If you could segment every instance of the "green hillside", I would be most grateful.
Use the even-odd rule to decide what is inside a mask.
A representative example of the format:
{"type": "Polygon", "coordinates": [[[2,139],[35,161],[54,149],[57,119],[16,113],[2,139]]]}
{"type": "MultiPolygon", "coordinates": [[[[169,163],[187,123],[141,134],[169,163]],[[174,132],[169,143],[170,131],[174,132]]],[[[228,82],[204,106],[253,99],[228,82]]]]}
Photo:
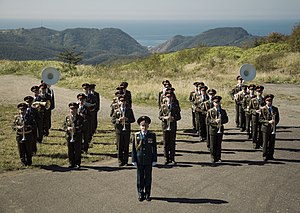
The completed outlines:
{"type": "Polygon", "coordinates": [[[182,106],[189,107],[188,94],[192,90],[194,81],[204,81],[209,87],[217,90],[219,95],[223,96],[223,105],[228,106],[233,103],[228,94],[229,90],[236,84],[235,78],[239,73],[240,66],[245,63],[251,63],[257,68],[257,76],[251,83],[259,84],[272,83],[287,83],[300,84],[300,53],[296,53],[290,52],[288,44],[283,43],[271,43],[248,49],[231,46],[221,47],[202,47],[184,50],[173,53],[165,54],[154,54],[146,58],[133,61],[129,63],[110,65],[99,65],[95,66],[87,65],[79,65],[76,70],[65,71],[61,69],[61,63],[53,61],[25,61],[21,62],[13,61],[0,61],[0,70],[1,74],[28,74],[40,78],[40,72],[46,66],[54,66],[61,70],[62,77],[58,84],[60,86],[72,88],[79,88],[83,82],[88,82],[97,84],[98,91],[105,97],[111,99],[114,95],[114,90],[121,81],[128,81],[133,97],[133,102],[137,104],[156,105],[157,95],[162,86],[161,85],[162,80],[169,79],[172,83],[176,90],[176,94],[180,101],[182,106]]]}

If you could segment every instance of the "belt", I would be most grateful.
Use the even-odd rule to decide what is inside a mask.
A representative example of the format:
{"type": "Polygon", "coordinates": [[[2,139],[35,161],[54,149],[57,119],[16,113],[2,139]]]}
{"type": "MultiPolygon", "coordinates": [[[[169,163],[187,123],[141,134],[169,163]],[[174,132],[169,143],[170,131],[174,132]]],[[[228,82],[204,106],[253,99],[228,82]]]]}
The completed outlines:
{"type": "MultiPolygon", "coordinates": [[[[32,130],[27,130],[29,131],[25,131],[24,134],[27,134],[32,132],[32,130]]],[[[22,132],[17,132],[17,134],[22,135],[24,133],[22,132]]]]}

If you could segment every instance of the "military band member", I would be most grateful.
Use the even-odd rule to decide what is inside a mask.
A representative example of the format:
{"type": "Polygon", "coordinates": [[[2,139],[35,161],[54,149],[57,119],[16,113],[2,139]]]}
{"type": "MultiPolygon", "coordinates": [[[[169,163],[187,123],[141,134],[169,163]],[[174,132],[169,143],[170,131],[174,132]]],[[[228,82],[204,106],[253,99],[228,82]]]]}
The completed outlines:
{"type": "Polygon", "coordinates": [[[243,80],[241,76],[240,75],[236,77],[237,83],[237,84],[232,90],[230,94],[231,98],[235,101],[235,119],[236,127],[240,128],[240,120],[239,115],[240,115],[239,111],[240,107],[239,104],[236,99],[236,94],[240,92],[241,91],[242,91],[243,80]]]}
{"type": "Polygon", "coordinates": [[[119,166],[123,166],[128,164],[129,150],[130,137],[131,127],[131,123],[135,122],[135,118],[133,112],[131,108],[127,107],[126,102],[126,100],[124,96],[119,96],[119,103],[120,107],[115,110],[112,116],[111,121],[114,125],[116,133],[116,138],[118,153],[118,162],[119,166]]]}
{"type": "Polygon", "coordinates": [[[90,132],[91,136],[92,137],[95,132],[96,118],[96,116],[97,112],[95,111],[97,103],[96,101],[96,97],[95,95],[91,93],[91,88],[90,84],[86,83],[84,83],[83,85],[82,83],[83,93],[84,93],[86,97],[85,104],[89,107],[90,113],[90,118],[92,119],[89,119],[90,132]]]}
{"type": "Polygon", "coordinates": [[[202,142],[205,140],[206,140],[207,135],[206,120],[206,112],[204,108],[203,102],[205,102],[209,100],[209,97],[206,92],[208,88],[207,86],[200,86],[199,89],[200,93],[196,94],[195,99],[195,104],[196,108],[195,111],[196,123],[198,123],[197,127],[198,126],[199,127],[198,132],[199,132],[200,142],[202,142]]]}
{"type": "Polygon", "coordinates": [[[176,99],[172,90],[170,90],[165,92],[165,97],[162,101],[162,105],[161,105],[159,114],[159,118],[162,122],[163,137],[164,145],[164,151],[165,165],[169,164],[176,165],[175,158],[176,136],[177,127],[177,123],[181,118],[181,116],[180,111],[181,111],[178,100],[176,99]]]}
{"type": "Polygon", "coordinates": [[[100,109],[100,94],[97,92],[95,90],[96,85],[94,84],[90,84],[90,86],[91,94],[94,95],[96,103],[95,107],[94,122],[94,128],[93,132],[95,133],[97,129],[98,123],[98,113],[100,109]]]}
{"type": "Polygon", "coordinates": [[[256,97],[251,99],[249,107],[250,112],[251,110],[252,117],[251,119],[253,130],[252,138],[253,146],[254,149],[259,149],[262,145],[263,144],[261,128],[261,124],[259,121],[259,115],[261,111],[260,109],[266,104],[262,95],[263,93],[264,87],[260,85],[257,86],[256,87],[256,97]]]}
{"type": "Polygon", "coordinates": [[[110,106],[111,107],[110,116],[111,118],[115,110],[119,108],[119,96],[122,96],[124,94],[123,91],[119,90],[118,89],[115,93],[115,97],[114,97],[110,106]]]}
{"type": "Polygon", "coordinates": [[[68,156],[70,165],[69,168],[80,168],[81,162],[81,149],[82,135],[82,131],[84,120],[77,112],[78,112],[78,104],[73,102],[69,103],[69,107],[70,113],[65,119],[64,124],[64,128],[66,131],[66,137],[68,145],[68,156]]]}
{"type": "Polygon", "coordinates": [[[172,87],[172,86],[169,80],[164,80],[163,82],[162,80],[163,89],[159,92],[158,97],[158,105],[159,109],[160,109],[162,102],[162,100],[165,95],[165,93],[167,89],[172,87]]]}
{"type": "Polygon", "coordinates": [[[86,96],[84,93],[80,93],[77,95],[78,103],[78,113],[83,119],[82,138],[81,150],[85,153],[87,154],[88,153],[89,145],[91,141],[92,137],[91,125],[90,124],[91,116],[89,108],[86,104],[86,96]]]}
{"type": "Polygon", "coordinates": [[[27,114],[28,114],[32,117],[34,121],[32,125],[32,153],[35,154],[36,154],[37,150],[37,122],[39,119],[39,117],[38,110],[34,107],[32,105],[34,98],[31,96],[26,96],[24,99],[28,106],[26,113],[27,114]]]}
{"type": "Polygon", "coordinates": [[[222,98],[223,97],[217,96],[216,96],[212,98],[214,107],[208,110],[207,117],[207,122],[210,126],[209,131],[210,140],[210,144],[211,162],[213,163],[217,162],[221,162],[221,147],[224,130],[224,126],[222,126],[228,122],[228,117],[226,112],[223,108],[222,110],[220,102],[222,98]]]}
{"type": "Polygon", "coordinates": [[[34,120],[32,116],[28,113],[27,112],[26,114],[28,105],[25,103],[21,103],[16,106],[19,110],[19,115],[16,115],[14,119],[13,128],[16,132],[16,139],[18,147],[19,155],[21,162],[22,166],[28,166],[32,165],[32,141],[33,137],[32,132],[32,127],[34,124],[34,120]]]}
{"type": "MultiPolygon", "coordinates": [[[[51,87],[51,85],[47,84],[46,83],[47,88],[46,89],[46,93],[51,97],[50,102],[49,115],[50,113],[49,119],[48,123],[49,122],[48,126],[49,124],[49,129],[51,129],[52,120],[51,116],[52,118],[52,110],[55,109],[55,102],[54,91],[51,87]]],[[[44,83],[42,79],[41,84],[43,84],[44,83]]]]}
{"type": "Polygon", "coordinates": [[[198,86],[199,82],[194,82],[194,89],[190,92],[189,99],[189,100],[192,104],[192,108],[191,106],[192,112],[192,122],[193,130],[196,131],[197,131],[196,128],[195,111],[195,106],[194,104],[195,100],[195,96],[198,92],[198,86]]]}
{"type": "Polygon", "coordinates": [[[245,128],[246,126],[246,130],[248,137],[248,139],[251,139],[252,137],[253,131],[252,122],[252,116],[249,106],[250,108],[250,105],[251,99],[255,98],[255,93],[254,95],[255,87],[257,87],[253,84],[250,84],[248,88],[249,93],[245,96],[242,102],[242,106],[245,113],[246,123],[245,128]]]}
{"type": "Polygon", "coordinates": [[[43,117],[43,135],[48,137],[49,133],[51,118],[51,109],[50,111],[51,105],[51,97],[47,92],[47,85],[44,83],[42,83],[39,87],[40,94],[41,100],[41,102],[50,102],[50,107],[48,108],[44,106],[41,106],[41,112],[42,110],[44,114],[43,117]]]}
{"type": "Polygon", "coordinates": [[[36,103],[36,107],[38,112],[38,119],[36,120],[37,126],[37,141],[38,143],[42,143],[44,134],[44,115],[44,108],[43,106],[39,104],[39,102],[43,102],[41,97],[40,94],[39,90],[39,86],[33,86],[31,89],[31,90],[33,93],[33,98],[35,99],[32,101],[36,103]]]}
{"type": "Polygon", "coordinates": [[[141,116],[137,121],[140,128],[140,131],[134,134],[134,137],[132,141],[132,164],[137,167],[137,182],[138,200],[142,202],[145,198],[148,201],[152,201],[150,196],[151,192],[152,174],[152,166],[155,166],[157,163],[157,153],[156,138],[156,134],[148,130],[151,119],[147,116],[141,116]]]}
{"type": "Polygon", "coordinates": [[[247,89],[248,91],[248,86],[243,84],[242,87],[242,91],[238,92],[236,95],[235,100],[237,104],[238,102],[239,110],[239,123],[240,131],[243,132],[246,130],[246,117],[244,108],[243,103],[243,101],[246,95],[248,95],[247,89]]]}
{"type": "Polygon", "coordinates": [[[270,94],[265,96],[265,100],[266,104],[265,106],[261,108],[260,119],[259,117],[259,122],[262,123],[262,128],[263,148],[263,160],[265,161],[274,159],[275,138],[276,136],[276,126],[279,122],[279,112],[278,108],[272,105],[274,97],[274,95],[270,94]]]}
{"type": "Polygon", "coordinates": [[[206,118],[205,119],[207,131],[207,147],[210,152],[210,143],[209,128],[210,126],[207,122],[207,114],[208,110],[214,107],[213,103],[213,99],[217,93],[218,92],[214,89],[210,89],[207,91],[208,97],[209,95],[209,100],[204,102],[203,103],[204,106],[201,108],[205,109],[206,115],[205,114],[206,118]]]}
{"type": "Polygon", "coordinates": [[[131,93],[128,89],[127,91],[128,85],[128,83],[126,82],[122,82],[120,85],[120,86],[123,90],[124,96],[126,100],[128,107],[132,108],[132,98],[131,93]]]}

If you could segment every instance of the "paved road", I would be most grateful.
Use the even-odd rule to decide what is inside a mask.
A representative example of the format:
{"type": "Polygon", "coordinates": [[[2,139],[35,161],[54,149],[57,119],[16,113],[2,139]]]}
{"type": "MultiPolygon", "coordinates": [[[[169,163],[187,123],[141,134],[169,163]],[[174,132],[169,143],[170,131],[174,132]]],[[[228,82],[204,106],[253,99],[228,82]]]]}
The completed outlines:
{"type": "MultiPolygon", "coordinates": [[[[197,138],[191,135],[188,140],[177,140],[177,165],[173,167],[167,167],[160,165],[163,161],[161,148],[159,148],[159,165],[153,170],[153,201],[138,203],[136,191],[135,167],[117,168],[115,159],[85,166],[80,170],[73,170],[63,167],[55,166],[45,167],[40,170],[29,170],[4,173],[0,175],[0,212],[141,212],[251,212],[299,212],[300,208],[299,200],[300,196],[300,135],[299,126],[282,126],[278,129],[275,155],[276,160],[263,163],[261,150],[251,150],[251,141],[245,140],[246,136],[233,128],[228,129],[224,139],[222,155],[223,163],[214,166],[209,162],[210,158],[204,143],[197,142],[197,138]]],[[[182,131],[178,134],[189,134],[182,131]]]]}

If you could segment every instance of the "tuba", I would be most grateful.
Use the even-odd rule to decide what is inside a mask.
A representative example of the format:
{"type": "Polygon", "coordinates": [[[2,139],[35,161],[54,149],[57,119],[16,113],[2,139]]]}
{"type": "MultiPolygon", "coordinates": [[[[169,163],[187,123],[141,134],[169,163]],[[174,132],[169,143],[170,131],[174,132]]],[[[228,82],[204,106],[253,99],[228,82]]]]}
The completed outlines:
{"type": "Polygon", "coordinates": [[[49,85],[51,85],[55,84],[59,81],[60,77],[60,72],[56,69],[53,67],[47,67],[43,69],[41,75],[43,82],[49,85]]]}
{"type": "Polygon", "coordinates": [[[243,80],[248,81],[249,81],[253,80],[256,76],[256,72],[255,67],[251,64],[243,64],[240,68],[240,76],[241,76],[243,80]]]}

